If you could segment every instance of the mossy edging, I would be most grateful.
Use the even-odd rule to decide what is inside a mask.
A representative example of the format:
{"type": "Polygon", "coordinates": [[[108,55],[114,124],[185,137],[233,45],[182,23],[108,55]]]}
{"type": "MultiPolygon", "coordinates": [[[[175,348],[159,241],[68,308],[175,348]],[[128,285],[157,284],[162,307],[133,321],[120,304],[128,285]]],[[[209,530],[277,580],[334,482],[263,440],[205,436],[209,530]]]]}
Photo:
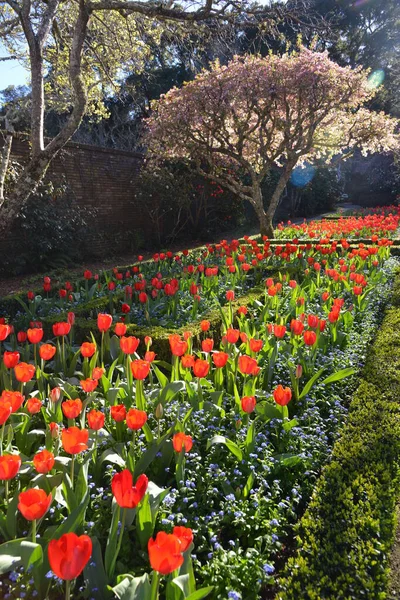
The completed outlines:
{"type": "Polygon", "coordinates": [[[366,364],[361,375],[361,381],[350,406],[348,418],[340,438],[334,447],[331,461],[324,469],[307,510],[297,527],[297,554],[290,559],[279,582],[280,589],[275,600],[383,600],[386,596],[389,566],[388,558],[393,541],[396,521],[396,504],[399,494],[400,450],[400,277],[398,273],[394,283],[391,307],[387,308],[382,324],[368,353],[366,364]]]}

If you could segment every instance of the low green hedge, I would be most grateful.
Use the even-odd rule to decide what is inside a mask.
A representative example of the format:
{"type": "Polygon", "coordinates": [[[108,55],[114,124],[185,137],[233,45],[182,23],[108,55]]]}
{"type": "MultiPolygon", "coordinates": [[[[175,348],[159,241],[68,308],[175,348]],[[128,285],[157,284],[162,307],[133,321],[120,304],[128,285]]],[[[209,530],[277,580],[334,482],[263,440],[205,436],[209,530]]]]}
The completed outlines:
{"type": "Polygon", "coordinates": [[[280,583],[277,600],[380,600],[385,598],[388,575],[388,559],[394,537],[396,503],[399,494],[400,436],[400,276],[395,281],[393,296],[393,307],[387,310],[383,323],[369,352],[360,385],[351,404],[347,421],[340,439],[334,447],[331,463],[324,469],[309,506],[298,527],[297,534],[298,552],[288,563],[280,583]]]}
{"type": "MultiPolygon", "coordinates": [[[[176,334],[183,335],[184,332],[190,331],[193,341],[194,347],[199,347],[201,331],[200,320],[175,329],[156,326],[140,326],[133,324],[128,325],[127,335],[134,335],[142,340],[139,348],[139,352],[145,352],[144,339],[145,335],[153,338],[152,350],[157,353],[157,359],[170,361],[171,354],[168,337],[172,334],[176,334]]],[[[101,335],[97,329],[97,319],[85,319],[81,317],[77,317],[75,321],[74,330],[74,338],[76,342],[80,342],[90,339],[91,332],[99,341],[101,335]]],[[[220,310],[216,308],[211,310],[202,317],[210,322],[210,329],[209,336],[213,338],[216,345],[221,341],[222,317],[220,310]]],[[[232,303],[234,314],[239,306],[246,306],[250,305],[257,300],[263,298],[265,291],[265,287],[260,286],[250,289],[247,294],[238,298],[232,303]]],[[[50,328],[53,322],[60,320],[51,318],[43,321],[45,329],[50,334],[50,328]]],[[[229,307],[227,305],[221,309],[227,314],[229,307]]]]}

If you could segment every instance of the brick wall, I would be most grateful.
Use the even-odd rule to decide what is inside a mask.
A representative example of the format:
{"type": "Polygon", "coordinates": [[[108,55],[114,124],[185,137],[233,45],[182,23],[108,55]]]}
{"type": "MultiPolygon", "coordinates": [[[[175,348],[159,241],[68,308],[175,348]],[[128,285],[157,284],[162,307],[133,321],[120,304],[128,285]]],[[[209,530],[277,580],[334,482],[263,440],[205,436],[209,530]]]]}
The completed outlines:
{"type": "MultiPolygon", "coordinates": [[[[152,224],[145,206],[135,200],[135,192],[137,181],[143,158],[142,154],[102,148],[81,144],[69,143],[56,157],[51,164],[45,178],[55,183],[64,181],[69,187],[75,200],[80,206],[93,209],[96,230],[100,234],[95,236],[91,245],[94,254],[106,254],[107,246],[111,243],[120,249],[135,244],[137,240],[144,241],[152,238],[152,224]]],[[[29,142],[14,138],[12,149],[12,157],[22,163],[27,160],[29,153],[29,142]]],[[[2,137],[0,133],[0,147],[2,144],[2,137]]]]}

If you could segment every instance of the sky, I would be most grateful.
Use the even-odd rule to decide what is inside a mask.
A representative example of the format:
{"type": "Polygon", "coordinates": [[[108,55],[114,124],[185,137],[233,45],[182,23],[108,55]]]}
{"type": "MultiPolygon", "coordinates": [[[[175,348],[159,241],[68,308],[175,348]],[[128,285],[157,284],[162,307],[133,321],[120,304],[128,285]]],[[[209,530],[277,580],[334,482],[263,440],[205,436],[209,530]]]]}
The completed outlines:
{"type": "MultiPolygon", "coordinates": [[[[25,85],[29,82],[28,77],[28,73],[16,60],[8,61],[0,61],[0,90],[4,89],[10,85],[25,85]]],[[[0,43],[0,58],[8,55],[5,48],[0,43]]]]}
{"type": "MultiPolygon", "coordinates": [[[[20,85],[29,85],[29,74],[16,60],[8,60],[6,61],[0,61],[0,91],[11,85],[19,86],[20,85]]],[[[8,55],[7,52],[0,42],[0,58],[8,55]]],[[[264,4],[269,0],[257,0],[260,4],[264,4]]]]}

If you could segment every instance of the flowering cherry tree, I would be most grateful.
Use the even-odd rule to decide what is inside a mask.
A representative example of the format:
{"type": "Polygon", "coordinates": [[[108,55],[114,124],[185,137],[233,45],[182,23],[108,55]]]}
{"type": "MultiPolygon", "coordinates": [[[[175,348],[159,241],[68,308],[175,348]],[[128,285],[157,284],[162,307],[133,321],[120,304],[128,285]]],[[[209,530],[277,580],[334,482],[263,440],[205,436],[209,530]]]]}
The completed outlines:
{"type": "Polygon", "coordinates": [[[279,56],[271,55],[265,58],[252,56],[236,57],[226,66],[215,63],[210,71],[204,71],[181,89],[175,88],[162,97],[156,105],[156,110],[148,122],[147,142],[150,155],[154,157],[183,160],[190,164],[203,176],[216,181],[252,204],[258,217],[262,234],[273,236],[272,220],[282,193],[295,166],[314,159],[330,160],[335,156],[348,156],[358,147],[364,152],[391,151],[399,146],[399,136],[395,134],[396,121],[384,114],[370,111],[363,106],[376,92],[368,85],[368,73],[360,68],[341,67],[329,59],[327,54],[301,48],[298,52],[279,56]],[[275,166],[281,167],[281,174],[268,206],[264,207],[261,187],[266,174],[275,166]]]}

